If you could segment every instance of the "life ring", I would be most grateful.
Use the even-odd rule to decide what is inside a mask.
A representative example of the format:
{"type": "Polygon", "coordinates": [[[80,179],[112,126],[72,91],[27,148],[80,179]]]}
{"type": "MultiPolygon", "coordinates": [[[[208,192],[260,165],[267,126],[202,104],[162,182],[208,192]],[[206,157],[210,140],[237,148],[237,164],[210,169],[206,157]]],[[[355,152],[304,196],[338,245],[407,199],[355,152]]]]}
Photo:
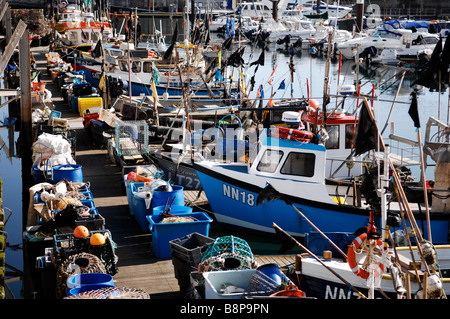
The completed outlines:
{"type": "Polygon", "coordinates": [[[155,51],[151,50],[149,50],[148,53],[148,58],[152,58],[156,55],[155,51]]]}
{"type": "Polygon", "coordinates": [[[314,115],[319,107],[320,106],[318,101],[314,99],[309,99],[308,104],[308,109],[307,107],[308,113],[308,114],[312,114],[314,115]]]}
{"type": "Polygon", "coordinates": [[[311,138],[315,135],[311,132],[305,130],[301,130],[293,129],[285,127],[277,127],[274,131],[274,136],[283,139],[298,141],[303,142],[309,142],[311,138]]]}
{"type": "MultiPolygon", "coordinates": [[[[364,269],[359,266],[356,260],[356,251],[360,246],[367,238],[367,233],[364,233],[359,236],[355,238],[350,246],[349,246],[347,254],[348,263],[353,273],[358,276],[364,279],[368,278],[370,274],[367,270],[364,269]]],[[[375,270],[374,274],[375,278],[380,276],[384,271],[384,266],[381,262],[375,270]]],[[[376,242],[378,246],[382,246],[382,240],[378,239],[376,242]]]]}

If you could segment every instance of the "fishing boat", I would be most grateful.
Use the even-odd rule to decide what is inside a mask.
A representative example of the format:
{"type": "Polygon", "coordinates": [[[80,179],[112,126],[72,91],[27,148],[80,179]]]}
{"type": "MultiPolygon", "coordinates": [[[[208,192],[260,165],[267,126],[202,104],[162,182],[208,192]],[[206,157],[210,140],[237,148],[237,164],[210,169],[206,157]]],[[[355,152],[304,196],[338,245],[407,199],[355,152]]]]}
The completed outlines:
{"type": "Polygon", "coordinates": [[[79,10],[73,5],[69,5],[63,13],[61,18],[55,26],[56,31],[64,36],[66,40],[70,41],[71,45],[76,46],[76,45],[96,43],[98,39],[107,39],[112,36],[112,28],[109,22],[104,20],[96,21],[93,14],[88,12],[83,12],[79,10]]]}
{"type": "MultiPolygon", "coordinates": [[[[370,201],[366,196],[366,202],[356,200],[361,194],[355,191],[354,195],[349,192],[353,189],[352,182],[345,186],[347,192],[339,188],[344,184],[341,178],[326,178],[327,160],[332,159],[331,152],[324,143],[311,143],[314,134],[307,130],[299,130],[288,127],[276,127],[263,130],[259,135],[254,153],[250,155],[248,162],[232,163],[222,163],[211,161],[194,162],[194,166],[215,216],[219,222],[229,226],[265,233],[274,233],[272,223],[276,223],[288,233],[294,236],[303,237],[311,230],[311,226],[303,219],[292,211],[292,207],[280,199],[257,206],[257,196],[265,187],[267,183],[271,184],[311,220],[324,232],[353,232],[367,225],[369,219],[370,201]]],[[[436,211],[431,214],[431,229],[435,243],[447,243],[449,222],[448,213],[436,211]]],[[[340,138],[341,143],[337,146],[341,153],[340,161],[350,170],[362,170],[360,165],[352,165],[359,162],[354,159],[350,160],[351,153],[349,148],[346,156],[342,157],[347,143],[352,143],[351,133],[348,139],[340,138]],[[341,140],[347,140],[343,145],[341,140]]],[[[341,127],[345,132],[346,125],[348,130],[345,134],[355,132],[347,118],[343,117],[341,127]]],[[[364,181],[364,175],[348,174],[364,181]]],[[[399,212],[393,202],[390,210],[399,212]]],[[[415,214],[419,215],[420,208],[414,208],[415,214]]],[[[361,166],[365,161],[360,161],[361,166]]]]}
{"type": "MultiPolygon", "coordinates": [[[[323,258],[323,252],[316,251],[311,247],[312,252],[319,260],[308,254],[302,255],[299,274],[301,278],[300,288],[309,296],[321,299],[360,299],[364,298],[377,299],[424,299],[425,285],[428,299],[443,299],[450,291],[450,281],[448,277],[450,256],[448,245],[434,245],[435,254],[435,262],[437,273],[433,273],[424,280],[428,265],[421,260],[417,246],[411,246],[411,252],[408,246],[392,247],[386,252],[389,268],[382,263],[377,263],[374,278],[374,283],[371,283],[368,277],[364,278],[355,274],[359,269],[363,269],[363,264],[368,259],[367,254],[362,253],[357,263],[356,270],[351,267],[348,261],[341,256],[331,257],[329,249],[323,258]],[[405,272],[409,275],[407,284],[404,276],[405,272]],[[372,284],[373,291],[369,291],[372,284]],[[326,267],[320,262],[325,263],[326,267]]],[[[352,240],[348,242],[351,263],[354,265],[352,240]]],[[[329,245],[321,246],[333,250],[334,254],[338,255],[336,249],[329,245]]],[[[325,234],[336,240],[336,234],[325,234]]],[[[348,236],[358,242],[359,236],[348,236]]],[[[316,249],[321,245],[314,245],[316,249]]]]}

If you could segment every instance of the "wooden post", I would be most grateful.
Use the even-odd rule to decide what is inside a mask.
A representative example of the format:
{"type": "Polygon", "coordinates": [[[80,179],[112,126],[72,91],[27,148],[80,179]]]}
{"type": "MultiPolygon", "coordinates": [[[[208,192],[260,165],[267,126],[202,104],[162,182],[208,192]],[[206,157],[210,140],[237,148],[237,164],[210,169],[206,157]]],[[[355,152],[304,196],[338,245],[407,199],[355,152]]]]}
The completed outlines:
{"type": "MultiPolygon", "coordinates": [[[[19,147],[22,158],[22,193],[23,203],[28,203],[29,199],[29,188],[31,185],[31,175],[32,161],[31,156],[29,156],[32,146],[32,122],[31,118],[32,112],[31,91],[30,58],[30,53],[29,32],[26,28],[19,41],[19,66],[21,71],[20,84],[20,93],[21,101],[20,105],[21,109],[20,126],[20,143],[19,147]]],[[[27,226],[27,215],[28,205],[23,204],[23,227],[27,226]]]]}
{"type": "Polygon", "coordinates": [[[364,0],[356,0],[356,28],[357,32],[362,32],[363,28],[363,22],[364,4],[364,0]]]}

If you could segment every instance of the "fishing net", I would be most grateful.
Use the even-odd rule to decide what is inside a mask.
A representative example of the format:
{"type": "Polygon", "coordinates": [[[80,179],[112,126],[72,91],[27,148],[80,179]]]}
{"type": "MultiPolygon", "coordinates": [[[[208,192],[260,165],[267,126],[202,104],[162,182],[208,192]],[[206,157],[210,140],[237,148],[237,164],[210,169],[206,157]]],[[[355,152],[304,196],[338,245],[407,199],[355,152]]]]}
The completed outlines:
{"type": "Polygon", "coordinates": [[[201,272],[221,270],[231,270],[250,269],[257,268],[258,264],[254,259],[254,257],[250,248],[246,241],[240,238],[233,236],[224,236],[216,239],[214,241],[207,249],[203,255],[202,259],[198,266],[198,271],[201,272]]]}
{"type": "Polygon", "coordinates": [[[72,255],[67,258],[58,269],[57,274],[57,292],[59,297],[62,298],[67,295],[67,280],[69,277],[78,273],[106,273],[106,269],[101,260],[97,256],[87,253],[82,252],[82,253],[72,255]]]}
{"type": "Polygon", "coordinates": [[[225,253],[229,253],[235,255],[243,257],[249,257],[252,261],[254,257],[250,248],[246,241],[240,238],[233,236],[224,236],[222,237],[218,237],[208,248],[203,255],[202,262],[211,257],[221,255],[225,253]]]}
{"type": "Polygon", "coordinates": [[[66,297],[65,299],[150,299],[149,294],[144,291],[140,289],[119,287],[109,287],[105,288],[97,289],[79,293],[78,294],[66,297]]]}
{"type": "Polygon", "coordinates": [[[245,290],[244,295],[247,296],[252,296],[256,295],[261,296],[267,296],[279,291],[280,285],[271,278],[262,272],[258,270],[253,274],[250,280],[249,284],[245,290]]]}

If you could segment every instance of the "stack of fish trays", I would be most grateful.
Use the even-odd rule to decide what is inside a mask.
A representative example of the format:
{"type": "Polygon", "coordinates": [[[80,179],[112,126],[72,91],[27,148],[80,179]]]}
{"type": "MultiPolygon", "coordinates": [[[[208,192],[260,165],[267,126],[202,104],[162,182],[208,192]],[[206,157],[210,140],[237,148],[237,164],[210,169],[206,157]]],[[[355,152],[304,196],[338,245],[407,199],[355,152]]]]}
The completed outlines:
{"type": "Polygon", "coordinates": [[[204,253],[211,244],[213,243],[214,239],[195,232],[181,238],[175,239],[169,242],[172,256],[172,262],[174,266],[175,277],[178,279],[178,283],[180,287],[180,292],[186,292],[190,285],[190,273],[197,270],[198,265],[201,261],[204,253]]]}

